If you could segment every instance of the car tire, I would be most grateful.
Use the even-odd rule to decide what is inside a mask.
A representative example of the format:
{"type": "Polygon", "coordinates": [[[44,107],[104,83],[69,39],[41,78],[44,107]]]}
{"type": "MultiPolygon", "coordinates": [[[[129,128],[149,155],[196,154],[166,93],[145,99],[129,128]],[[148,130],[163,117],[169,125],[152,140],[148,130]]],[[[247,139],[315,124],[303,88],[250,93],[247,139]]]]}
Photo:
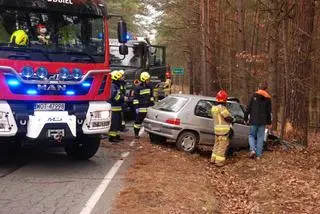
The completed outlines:
{"type": "Polygon", "coordinates": [[[150,133],[149,134],[150,142],[153,144],[161,144],[166,142],[166,138],[165,137],[150,133]]]}
{"type": "Polygon", "coordinates": [[[194,152],[197,146],[199,140],[197,135],[193,132],[189,131],[186,131],[179,135],[177,142],[176,140],[176,147],[181,151],[183,151],[187,153],[191,153],[194,152]]]}
{"type": "Polygon", "coordinates": [[[100,137],[98,136],[90,136],[82,135],[84,136],[78,137],[75,140],[66,142],[65,149],[66,152],[68,156],[74,159],[81,160],[87,160],[94,156],[98,150],[98,149],[100,145],[100,137]]]}

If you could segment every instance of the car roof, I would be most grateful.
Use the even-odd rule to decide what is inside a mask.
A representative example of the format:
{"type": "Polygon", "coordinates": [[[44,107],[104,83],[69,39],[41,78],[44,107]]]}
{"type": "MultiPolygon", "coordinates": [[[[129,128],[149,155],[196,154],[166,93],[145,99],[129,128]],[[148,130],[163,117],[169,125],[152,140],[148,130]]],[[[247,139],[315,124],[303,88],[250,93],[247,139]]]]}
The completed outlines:
{"type": "MultiPolygon", "coordinates": [[[[214,101],[216,101],[216,98],[214,97],[205,96],[199,95],[183,94],[172,94],[169,96],[181,97],[191,99],[198,99],[198,100],[202,99],[206,99],[214,101]]],[[[229,103],[240,103],[238,98],[233,97],[229,97],[228,100],[229,103]]]]}

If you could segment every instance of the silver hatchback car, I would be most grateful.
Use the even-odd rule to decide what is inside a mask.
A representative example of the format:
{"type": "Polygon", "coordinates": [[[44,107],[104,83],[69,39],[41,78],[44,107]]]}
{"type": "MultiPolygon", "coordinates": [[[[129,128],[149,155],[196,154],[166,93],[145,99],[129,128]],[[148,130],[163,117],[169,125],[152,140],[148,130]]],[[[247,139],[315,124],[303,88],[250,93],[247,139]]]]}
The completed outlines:
{"type": "MultiPolygon", "coordinates": [[[[144,127],[146,132],[149,133],[150,141],[159,143],[164,142],[168,139],[174,141],[178,149],[191,153],[195,150],[198,145],[205,145],[210,146],[214,144],[213,121],[211,114],[211,109],[213,105],[217,105],[215,98],[202,96],[177,94],[175,94],[167,97],[154,106],[149,108],[147,115],[144,121],[144,127]]],[[[244,124],[244,107],[236,100],[233,99],[227,102],[227,107],[237,121],[233,125],[233,129],[234,133],[230,143],[230,148],[244,148],[248,147],[249,126],[244,124]]]]}

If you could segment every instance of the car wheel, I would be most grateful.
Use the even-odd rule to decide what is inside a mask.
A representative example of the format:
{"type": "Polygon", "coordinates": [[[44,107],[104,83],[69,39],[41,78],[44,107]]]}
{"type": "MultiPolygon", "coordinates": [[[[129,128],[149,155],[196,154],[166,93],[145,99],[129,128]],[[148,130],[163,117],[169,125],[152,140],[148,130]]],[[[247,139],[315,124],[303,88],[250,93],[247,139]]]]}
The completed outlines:
{"type": "Polygon", "coordinates": [[[96,136],[88,136],[84,135],[80,137],[79,137],[75,140],[66,142],[65,149],[66,152],[69,157],[80,160],[87,160],[94,156],[96,153],[99,147],[100,143],[100,137],[96,136]]]}
{"type": "Polygon", "coordinates": [[[153,144],[161,144],[166,142],[166,138],[165,137],[150,133],[149,134],[150,142],[153,144]]]}
{"type": "Polygon", "coordinates": [[[191,153],[195,150],[198,143],[198,138],[195,133],[190,131],[185,131],[187,132],[183,132],[179,137],[176,143],[177,148],[182,151],[189,153],[191,153]]]}

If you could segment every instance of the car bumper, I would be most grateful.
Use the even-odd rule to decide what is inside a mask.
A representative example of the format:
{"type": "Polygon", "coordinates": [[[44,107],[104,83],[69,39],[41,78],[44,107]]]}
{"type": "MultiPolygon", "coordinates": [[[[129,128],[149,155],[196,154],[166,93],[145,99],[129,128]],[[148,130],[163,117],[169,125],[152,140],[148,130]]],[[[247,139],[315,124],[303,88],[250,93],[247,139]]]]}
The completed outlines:
{"type": "Polygon", "coordinates": [[[154,134],[168,138],[168,139],[177,140],[178,137],[182,129],[181,127],[160,122],[152,120],[146,118],[144,121],[144,127],[146,132],[154,134]]]}

